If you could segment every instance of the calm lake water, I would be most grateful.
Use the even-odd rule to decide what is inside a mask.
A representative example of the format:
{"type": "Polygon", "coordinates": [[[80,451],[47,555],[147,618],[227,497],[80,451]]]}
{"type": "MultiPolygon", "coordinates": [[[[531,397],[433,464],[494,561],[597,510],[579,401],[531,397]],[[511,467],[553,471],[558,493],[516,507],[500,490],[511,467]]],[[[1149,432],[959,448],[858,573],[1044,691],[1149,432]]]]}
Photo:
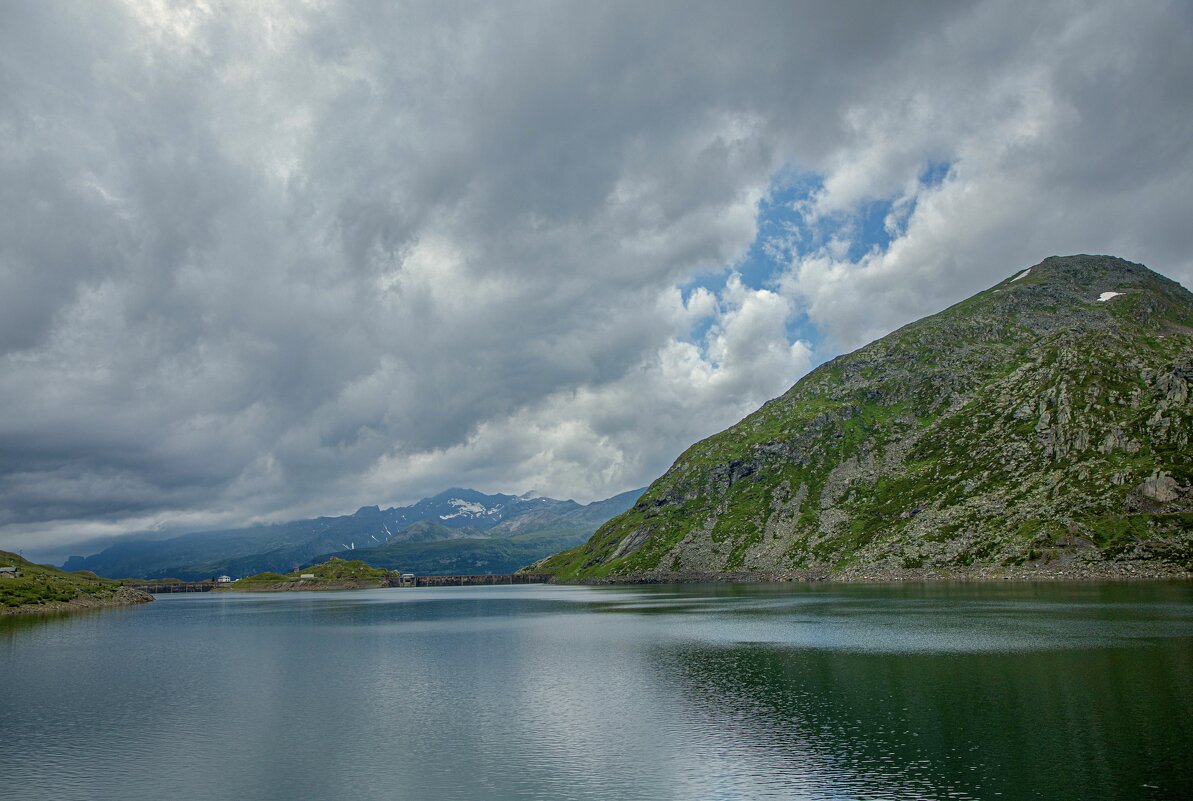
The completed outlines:
{"type": "Polygon", "coordinates": [[[1185,584],[575,588],[547,586],[384,590],[320,594],[169,594],[144,607],[50,619],[0,619],[0,798],[25,799],[737,799],[1177,799],[1193,794],[1193,585],[1185,584]]]}

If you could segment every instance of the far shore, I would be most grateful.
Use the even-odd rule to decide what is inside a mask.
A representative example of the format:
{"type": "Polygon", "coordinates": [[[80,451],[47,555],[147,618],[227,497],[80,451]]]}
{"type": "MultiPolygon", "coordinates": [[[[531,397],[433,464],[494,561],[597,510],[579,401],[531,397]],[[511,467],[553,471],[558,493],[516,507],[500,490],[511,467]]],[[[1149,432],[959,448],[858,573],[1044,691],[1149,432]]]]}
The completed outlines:
{"type": "Polygon", "coordinates": [[[313,592],[343,590],[377,589],[393,586],[382,580],[358,581],[340,581],[296,580],[284,582],[254,582],[248,583],[234,582],[220,585],[214,588],[211,592],[253,592],[257,593],[268,592],[313,592]]]}

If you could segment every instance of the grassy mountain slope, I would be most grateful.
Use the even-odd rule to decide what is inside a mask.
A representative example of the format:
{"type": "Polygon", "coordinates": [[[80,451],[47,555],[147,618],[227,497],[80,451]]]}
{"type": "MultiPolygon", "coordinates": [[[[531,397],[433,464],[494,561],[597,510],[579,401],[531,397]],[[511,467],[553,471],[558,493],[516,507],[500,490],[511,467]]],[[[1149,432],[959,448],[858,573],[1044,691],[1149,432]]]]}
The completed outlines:
{"type": "Polygon", "coordinates": [[[149,601],[153,598],[145,593],[123,587],[121,582],[97,577],[91,574],[70,573],[48,566],[31,563],[17,555],[6,551],[0,551],[0,567],[17,567],[19,578],[0,578],[0,614],[20,612],[122,605],[149,601]]]}
{"type": "Polygon", "coordinates": [[[737,425],[690,447],[629,511],[601,527],[588,543],[534,566],[566,580],[731,573],[792,574],[802,571],[1020,564],[1057,559],[1085,563],[1137,559],[1182,569],[1193,567],[1193,407],[1193,294],[1140,265],[1105,256],[1052,257],[980,294],[821,366],[737,425]]]}

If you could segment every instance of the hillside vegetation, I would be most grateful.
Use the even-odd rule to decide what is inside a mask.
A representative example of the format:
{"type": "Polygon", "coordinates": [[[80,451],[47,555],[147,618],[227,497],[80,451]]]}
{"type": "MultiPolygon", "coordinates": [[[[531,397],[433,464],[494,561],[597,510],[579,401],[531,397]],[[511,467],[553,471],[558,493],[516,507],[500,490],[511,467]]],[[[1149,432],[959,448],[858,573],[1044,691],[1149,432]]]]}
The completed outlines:
{"type": "Polygon", "coordinates": [[[0,550],[0,567],[16,567],[19,574],[17,578],[0,578],[0,614],[20,612],[122,605],[153,600],[148,594],[125,588],[119,581],[98,578],[92,574],[67,572],[48,566],[34,564],[13,553],[0,550]]]}
{"type": "Polygon", "coordinates": [[[690,447],[630,510],[602,526],[587,543],[533,566],[565,580],[634,579],[754,574],[774,577],[956,568],[1008,568],[1048,564],[1095,572],[1124,568],[1182,572],[1193,566],[1193,406],[1193,294],[1141,265],[1105,256],[1052,257],[959,304],[821,366],[737,425],[690,447]]]}

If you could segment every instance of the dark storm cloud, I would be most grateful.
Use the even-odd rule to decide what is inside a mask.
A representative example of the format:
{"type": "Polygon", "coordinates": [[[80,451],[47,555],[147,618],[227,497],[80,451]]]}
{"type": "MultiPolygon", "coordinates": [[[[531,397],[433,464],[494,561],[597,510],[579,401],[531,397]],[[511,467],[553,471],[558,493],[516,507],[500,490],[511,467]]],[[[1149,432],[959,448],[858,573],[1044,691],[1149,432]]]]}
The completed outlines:
{"type": "Polygon", "coordinates": [[[191,528],[350,510],[361,504],[406,501],[453,484],[594,498],[646,483],[692,440],[727,424],[794,381],[820,352],[856,344],[1002,277],[1007,269],[1057,251],[1114,249],[1187,281],[1191,275],[1188,220],[1190,15],[1183,6],[940,4],[483,4],[465,3],[187,4],[152,1],[78,4],[4,3],[0,14],[0,544],[51,549],[77,538],[151,527],[191,528]],[[823,188],[800,209],[812,226],[870,200],[900,198],[910,214],[889,246],[851,262],[841,241],[797,251],[768,287],[689,283],[734,267],[755,238],[758,202],[784,174],[817,175],[823,188]],[[791,342],[787,324],[806,312],[827,341],[791,342]],[[915,183],[929,162],[953,165],[941,185],[915,183]]]}

